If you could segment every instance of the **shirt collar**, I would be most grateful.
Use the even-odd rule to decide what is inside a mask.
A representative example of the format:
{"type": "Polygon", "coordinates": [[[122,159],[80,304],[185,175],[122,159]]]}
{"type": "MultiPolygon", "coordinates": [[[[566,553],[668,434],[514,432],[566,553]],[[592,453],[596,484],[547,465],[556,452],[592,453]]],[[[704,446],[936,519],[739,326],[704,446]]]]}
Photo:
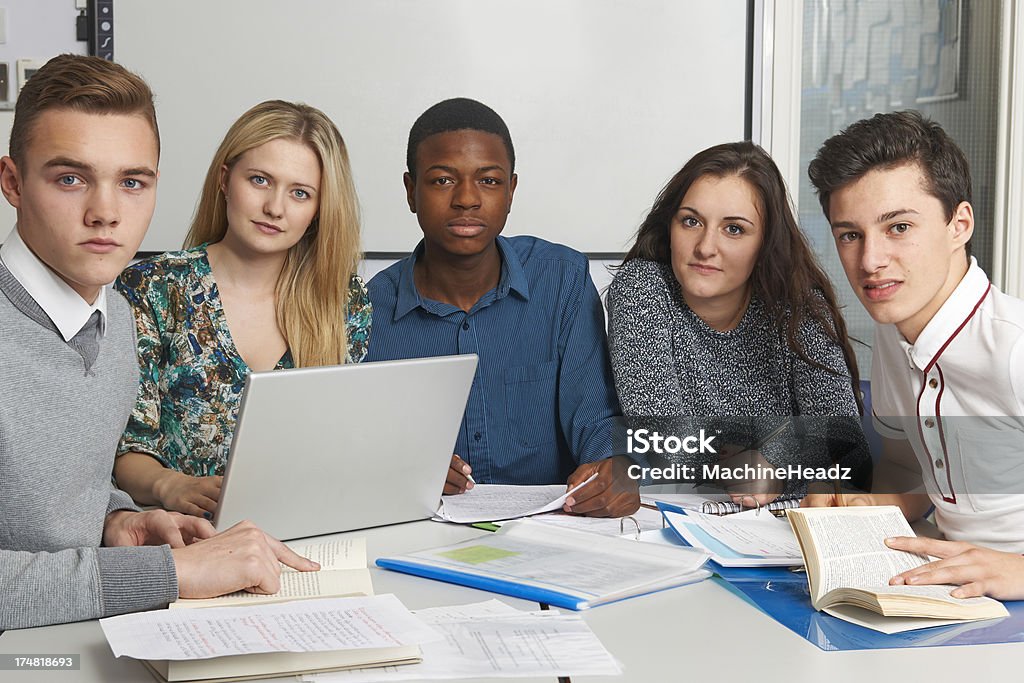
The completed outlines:
{"type": "Polygon", "coordinates": [[[986,295],[990,286],[989,278],[978,265],[975,258],[971,256],[969,269],[955,289],[924,328],[913,345],[903,342],[911,359],[919,369],[924,369],[939,355],[951,340],[974,314],[980,302],[986,295]]]}
{"type": "MultiPolygon", "coordinates": [[[[505,237],[497,236],[496,243],[501,259],[501,273],[495,293],[495,300],[503,298],[510,291],[514,291],[525,300],[529,300],[529,286],[524,268],[511,244],[505,237]]],[[[404,260],[399,277],[396,307],[394,317],[396,322],[417,307],[423,307],[423,300],[415,286],[414,273],[415,262],[423,254],[425,241],[421,240],[412,253],[404,260]]]]}
{"type": "Polygon", "coordinates": [[[107,311],[107,287],[102,287],[94,303],[90,305],[73,289],[52,270],[43,263],[26,245],[15,228],[0,247],[0,259],[15,278],[53,322],[65,341],[70,341],[86,324],[95,310],[100,312],[100,337],[105,334],[107,311]]]}

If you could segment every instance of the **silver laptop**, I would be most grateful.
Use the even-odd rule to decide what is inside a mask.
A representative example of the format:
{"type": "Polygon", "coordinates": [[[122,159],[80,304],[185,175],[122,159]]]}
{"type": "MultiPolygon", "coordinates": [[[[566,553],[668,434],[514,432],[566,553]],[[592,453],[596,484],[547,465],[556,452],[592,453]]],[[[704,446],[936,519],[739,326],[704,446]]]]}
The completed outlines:
{"type": "Polygon", "coordinates": [[[437,508],[477,364],[476,354],[454,356],[251,373],[246,381],[214,525],[220,532],[247,518],[278,539],[291,539],[429,518],[437,508]]]}

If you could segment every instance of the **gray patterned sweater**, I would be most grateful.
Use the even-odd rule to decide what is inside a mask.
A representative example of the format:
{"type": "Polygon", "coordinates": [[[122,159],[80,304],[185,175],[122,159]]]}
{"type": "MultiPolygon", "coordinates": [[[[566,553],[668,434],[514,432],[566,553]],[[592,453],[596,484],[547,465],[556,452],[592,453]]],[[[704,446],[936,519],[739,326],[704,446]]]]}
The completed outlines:
{"type": "MultiPolygon", "coordinates": [[[[132,314],[120,295],[109,296],[106,330],[93,363],[85,362],[90,353],[64,341],[49,318],[0,262],[0,630],[68,622],[163,606],[177,598],[177,578],[169,546],[100,548],[106,514],[118,509],[136,509],[128,495],[111,485],[114,451],[136,398],[138,374],[132,314]]],[[[97,339],[89,340],[95,353],[97,339]]]]}
{"type": "Polygon", "coordinates": [[[805,322],[798,336],[807,355],[825,367],[814,367],[788,348],[784,336],[776,331],[760,300],[753,299],[737,327],[724,333],[711,328],[686,305],[671,266],[637,258],[625,264],[617,273],[607,293],[610,353],[618,395],[627,420],[636,426],[638,417],[650,420],[642,426],[670,425],[674,429],[694,430],[702,425],[726,425],[724,433],[739,445],[748,445],[780,421],[764,419],[773,416],[802,416],[795,421],[802,433],[775,438],[761,450],[771,465],[826,466],[841,458],[845,465],[861,466],[869,457],[848,372],[840,347],[811,321],[805,322]]]}

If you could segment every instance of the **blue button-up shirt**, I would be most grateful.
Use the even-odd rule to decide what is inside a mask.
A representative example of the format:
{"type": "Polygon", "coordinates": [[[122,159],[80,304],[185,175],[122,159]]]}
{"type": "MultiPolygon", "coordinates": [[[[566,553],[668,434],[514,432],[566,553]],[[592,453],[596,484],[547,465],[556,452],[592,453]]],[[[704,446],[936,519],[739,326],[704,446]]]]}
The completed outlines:
{"type": "Polygon", "coordinates": [[[471,465],[476,483],[539,484],[563,483],[578,465],[612,456],[612,430],[620,411],[613,384],[606,341],[603,310],[584,255],[567,247],[526,236],[496,239],[502,262],[498,287],[484,294],[468,313],[450,304],[422,298],[415,287],[413,271],[415,261],[423,252],[422,241],[413,254],[376,275],[367,286],[375,315],[367,361],[476,353],[480,358],[454,452],[471,465]]]}

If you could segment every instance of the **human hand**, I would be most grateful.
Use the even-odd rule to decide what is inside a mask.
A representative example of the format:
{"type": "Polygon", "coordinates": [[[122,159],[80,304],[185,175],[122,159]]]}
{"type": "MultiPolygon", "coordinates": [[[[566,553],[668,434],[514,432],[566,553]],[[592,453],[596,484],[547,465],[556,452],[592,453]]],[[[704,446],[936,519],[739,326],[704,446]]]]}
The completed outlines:
{"type": "Polygon", "coordinates": [[[103,545],[108,547],[117,546],[168,545],[172,548],[180,548],[216,534],[214,527],[207,520],[164,510],[153,510],[142,512],[126,510],[118,510],[107,515],[104,525],[103,536],[103,545]]]}
{"type": "Polygon", "coordinates": [[[195,477],[165,468],[153,484],[153,492],[159,503],[163,508],[209,519],[213,517],[220,495],[223,477],[217,476],[195,477]]]}
{"type": "Polygon", "coordinates": [[[952,584],[960,586],[951,592],[952,597],[965,598],[986,595],[1002,600],[1024,600],[1024,556],[977,546],[963,542],[949,541],[920,537],[896,537],[886,539],[886,545],[892,549],[941,558],[890,578],[889,585],[919,585],[952,584]]]}
{"type": "Polygon", "coordinates": [[[472,488],[475,484],[471,476],[472,469],[469,464],[464,462],[459,456],[453,454],[447,476],[443,491],[443,495],[461,494],[472,488]]]}
{"type": "MultiPolygon", "coordinates": [[[[776,499],[785,489],[785,480],[773,478],[750,478],[734,477],[730,479],[723,479],[719,483],[733,501],[747,507],[755,507],[766,504],[776,499]]],[[[733,450],[727,446],[718,461],[720,468],[742,475],[750,468],[765,470],[775,468],[759,450],[733,450]]]]}
{"type": "Polygon", "coordinates": [[[566,512],[596,517],[619,517],[636,512],[640,505],[639,481],[629,477],[627,471],[632,461],[624,456],[614,456],[600,461],[581,465],[569,476],[567,483],[568,489],[572,489],[588,479],[596,473],[596,477],[567,498],[563,507],[566,512]]]}
{"type": "Polygon", "coordinates": [[[280,590],[281,563],[301,571],[315,571],[321,569],[319,564],[296,554],[281,542],[269,536],[250,522],[244,521],[217,535],[172,551],[177,573],[180,598],[210,598],[241,590],[257,593],[272,594],[280,590]]]}

